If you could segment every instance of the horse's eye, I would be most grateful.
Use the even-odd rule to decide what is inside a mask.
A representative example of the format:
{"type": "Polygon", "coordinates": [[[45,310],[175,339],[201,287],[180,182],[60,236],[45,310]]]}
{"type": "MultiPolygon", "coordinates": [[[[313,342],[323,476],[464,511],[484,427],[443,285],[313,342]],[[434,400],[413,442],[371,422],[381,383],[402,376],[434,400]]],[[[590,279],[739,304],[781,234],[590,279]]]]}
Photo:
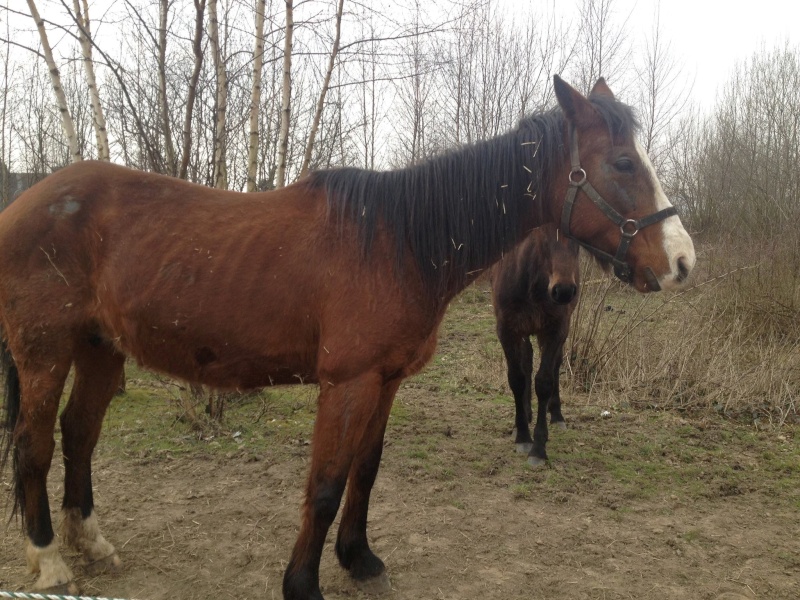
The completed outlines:
{"type": "Polygon", "coordinates": [[[623,173],[632,173],[634,170],[634,165],[633,161],[629,158],[625,157],[621,157],[615,161],[614,166],[617,170],[623,173]]]}

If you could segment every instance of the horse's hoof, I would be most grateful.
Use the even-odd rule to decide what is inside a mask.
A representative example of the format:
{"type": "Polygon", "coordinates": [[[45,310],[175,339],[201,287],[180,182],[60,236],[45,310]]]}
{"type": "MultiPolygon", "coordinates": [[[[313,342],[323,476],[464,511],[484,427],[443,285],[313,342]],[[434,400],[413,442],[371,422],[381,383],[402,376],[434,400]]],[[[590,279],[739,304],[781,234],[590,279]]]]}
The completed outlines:
{"type": "Polygon", "coordinates": [[[80,593],[80,589],[74,581],[70,581],[66,583],[53,586],[43,589],[37,590],[37,593],[45,597],[50,595],[57,596],[73,596],[80,593]]]}
{"type": "Polygon", "coordinates": [[[533,447],[533,443],[516,443],[516,452],[523,454],[529,454],[533,447]]]}
{"type": "Polygon", "coordinates": [[[545,467],[547,464],[547,460],[539,457],[533,456],[528,456],[528,463],[532,468],[537,469],[545,467]]]}
{"type": "Polygon", "coordinates": [[[85,570],[88,575],[95,576],[107,573],[116,573],[120,571],[122,566],[122,562],[116,553],[85,565],[85,570]]]}
{"type": "Polygon", "coordinates": [[[556,422],[551,423],[551,427],[557,429],[564,430],[568,429],[565,421],[558,421],[556,422]]]}
{"type": "Polygon", "coordinates": [[[358,587],[364,593],[372,595],[379,595],[387,593],[392,590],[391,584],[387,574],[385,571],[377,576],[362,580],[355,580],[358,587]]]}

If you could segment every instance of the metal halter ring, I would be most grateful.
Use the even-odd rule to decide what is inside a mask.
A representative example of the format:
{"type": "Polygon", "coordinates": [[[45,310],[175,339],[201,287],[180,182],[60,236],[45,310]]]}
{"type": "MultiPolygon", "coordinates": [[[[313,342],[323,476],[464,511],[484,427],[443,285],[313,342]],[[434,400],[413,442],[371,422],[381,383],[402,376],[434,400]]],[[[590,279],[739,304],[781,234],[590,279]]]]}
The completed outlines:
{"type": "Polygon", "coordinates": [[[571,170],[568,177],[571,184],[577,186],[581,185],[587,180],[587,175],[584,169],[580,167],[579,168],[571,170]],[[576,174],[580,176],[580,179],[576,181],[573,179],[573,175],[577,175],[576,174]]]}
{"type": "Polygon", "coordinates": [[[636,220],[628,219],[623,222],[620,226],[620,231],[623,236],[631,238],[637,234],[639,230],[639,226],[636,220]],[[633,231],[626,231],[626,228],[629,224],[633,226],[633,231]]]}

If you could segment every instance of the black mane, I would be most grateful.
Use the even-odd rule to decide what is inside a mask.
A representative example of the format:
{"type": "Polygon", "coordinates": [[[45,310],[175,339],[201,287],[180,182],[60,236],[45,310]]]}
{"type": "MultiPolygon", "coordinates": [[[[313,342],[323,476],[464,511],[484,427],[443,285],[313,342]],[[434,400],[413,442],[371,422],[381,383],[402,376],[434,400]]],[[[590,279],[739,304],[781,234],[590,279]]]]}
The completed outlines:
{"type": "MultiPolygon", "coordinates": [[[[569,155],[563,139],[564,115],[558,108],[522,119],[514,130],[498,137],[454,150],[407,168],[385,171],[344,168],[316,171],[310,175],[309,184],[326,189],[330,218],[341,223],[347,220],[359,223],[362,247],[367,257],[377,228],[384,227],[397,241],[397,265],[401,263],[406,246],[415,258],[425,279],[438,290],[450,283],[466,283],[472,274],[485,268],[497,260],[526,234],[524,223],[541,222],[542,202],[551,188],[551,172],[569,155]]],[[[630,107],[615,101],[603,98],[592,98],[592,102],[606,121],[612,134],[622,135],[638,127],[630,107]]]]}

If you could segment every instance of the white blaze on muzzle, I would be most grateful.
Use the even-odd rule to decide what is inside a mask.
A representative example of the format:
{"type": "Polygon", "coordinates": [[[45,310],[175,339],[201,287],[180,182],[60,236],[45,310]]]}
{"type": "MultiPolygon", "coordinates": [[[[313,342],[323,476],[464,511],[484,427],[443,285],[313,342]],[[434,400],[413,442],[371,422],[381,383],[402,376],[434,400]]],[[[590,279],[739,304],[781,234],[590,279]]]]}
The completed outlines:
{"type": "MultiPolygon", "coordinates": [[[[664,250],[671,270],[657,279],[659,288],[663,290],[673,288],[684,282],[695,265],[696,257],[692,240],[677,214],[664,219],[661,225],[664,250]]],[[[660,211],[672,206],[664,192],[648,154],[637,140],[635,146],[642,163],[646,168],[654,189],[655,195],[656,208],[660,211]]]]}

